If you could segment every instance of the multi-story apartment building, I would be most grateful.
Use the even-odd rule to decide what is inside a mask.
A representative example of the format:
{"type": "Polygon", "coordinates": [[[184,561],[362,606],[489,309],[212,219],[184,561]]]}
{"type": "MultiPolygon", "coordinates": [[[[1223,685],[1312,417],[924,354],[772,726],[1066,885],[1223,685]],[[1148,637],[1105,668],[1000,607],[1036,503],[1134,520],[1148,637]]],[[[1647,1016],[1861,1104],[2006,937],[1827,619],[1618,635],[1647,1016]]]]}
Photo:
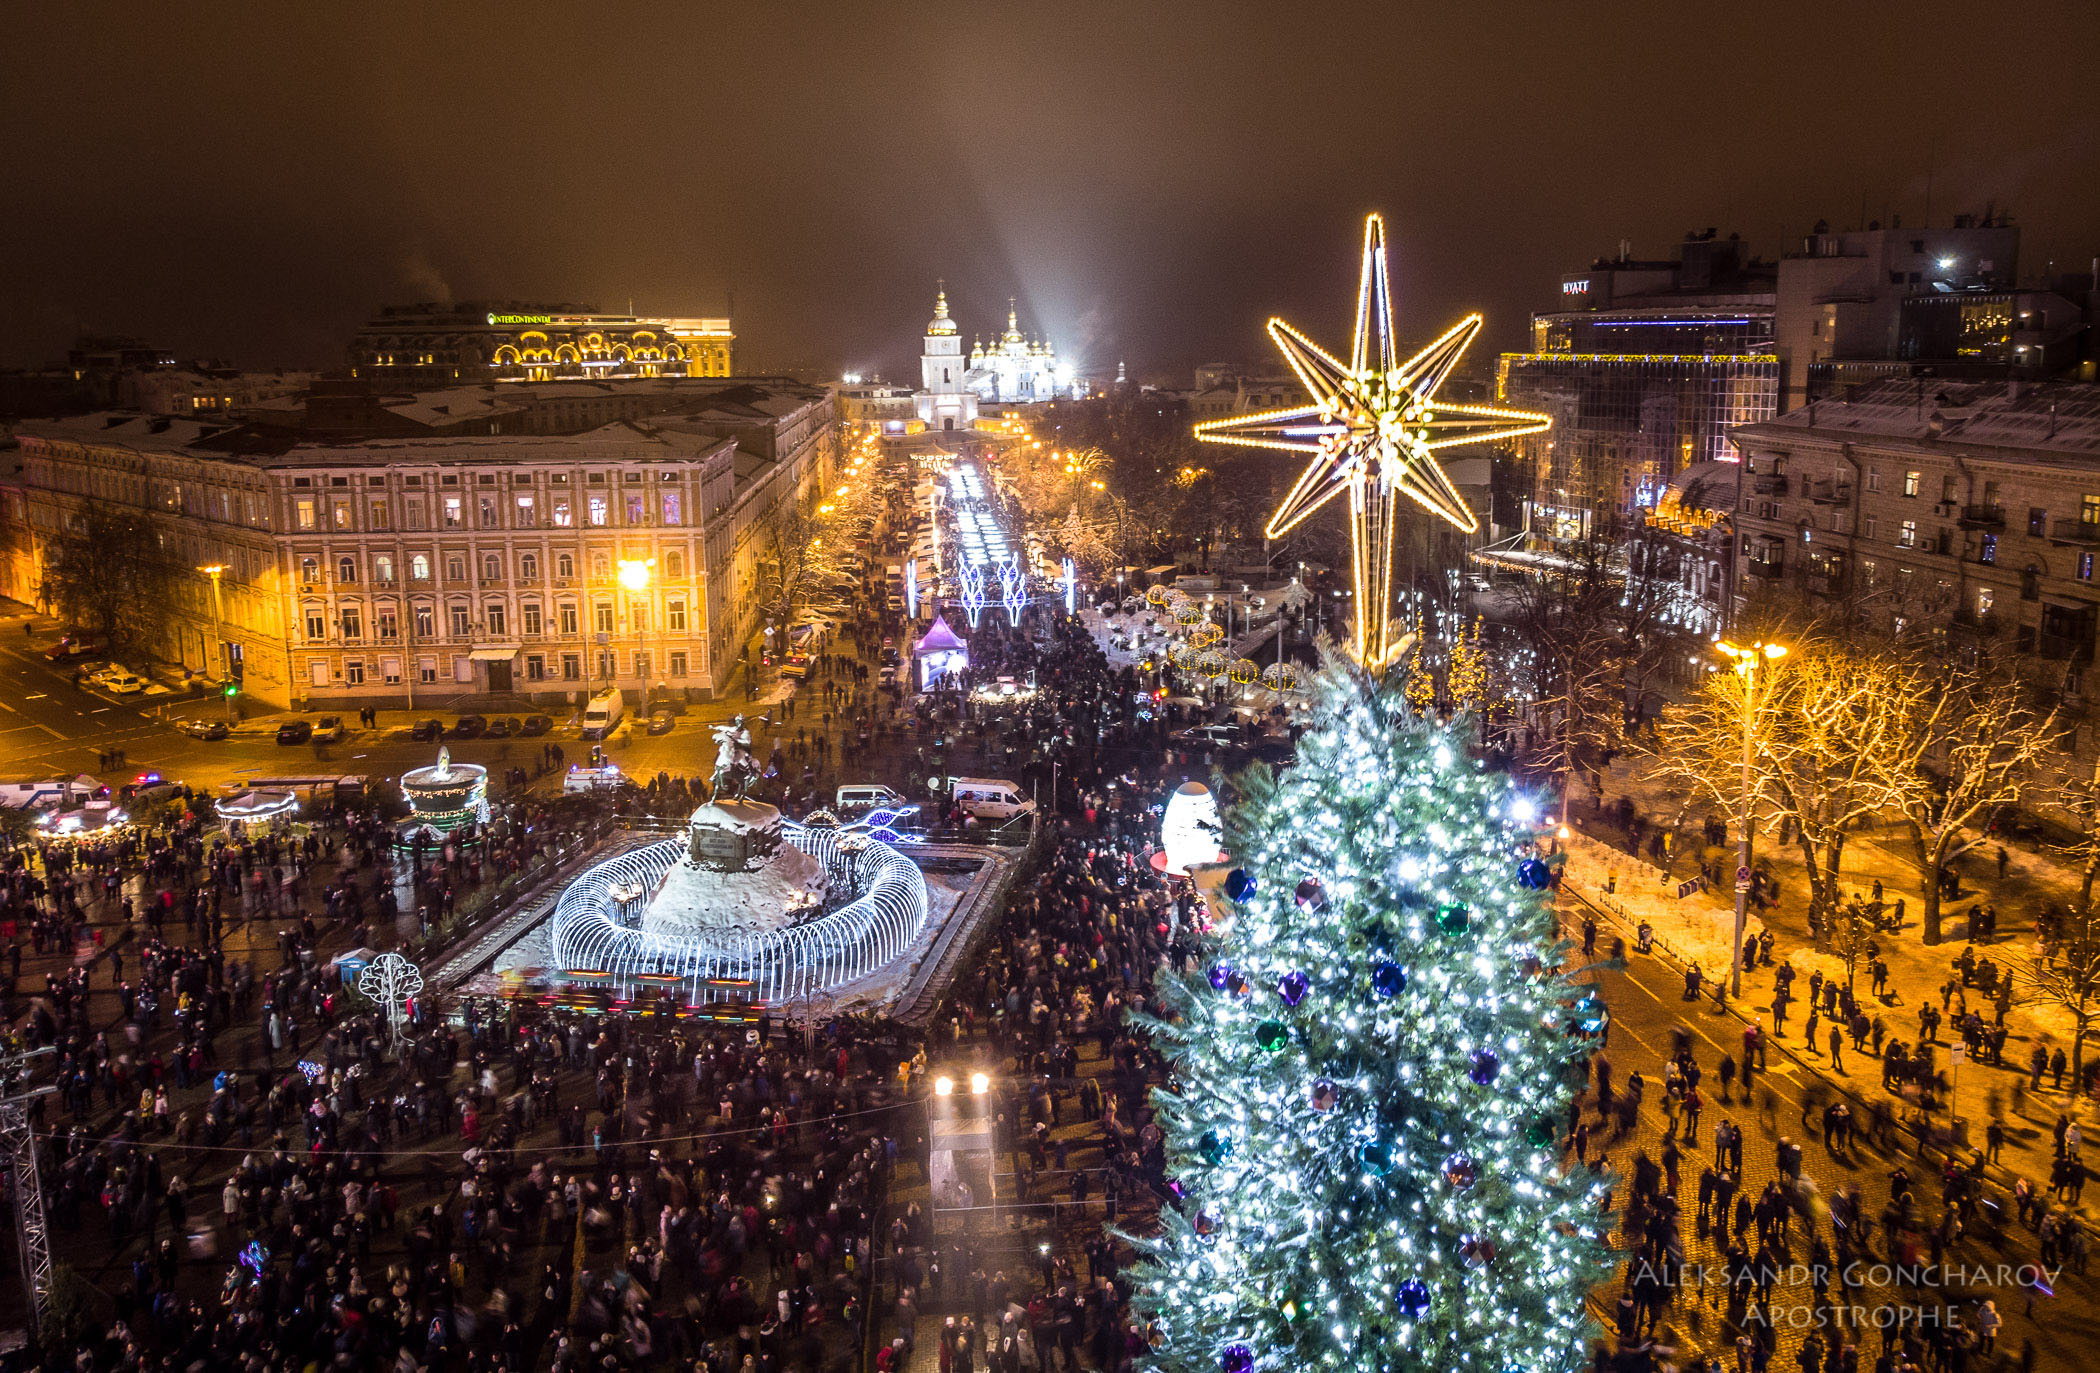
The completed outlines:
{"type": "Polygon", "coordinates": [[[1900,635],[1925,634],[1947,639],[1950,650],[1966,646],[2032,658],[2038,679],[2081,702],[2094,694],[2089,675],[2100,617],[2100,386],[2073,383],[1957,382],[1921,377],[1874,383],[1735,432],[1744,466],[1736,518],[1738,612],[1762,593],[1795,595],[1900,635]]]}
{"type": "Polygon", "coordinates": [[[359,332],[348,349],[353,375],[395,386],[447,386],[491,380],[543,382],[552,380],[674,376],[721,377],[731,374],[733,332],[728,318],[653,317],[597,313],[592,307],[512,302],[484,302],[452,305],[426,303],[385,309],[359,332]]]}
{"type": "Polygon", "coordinates": [[[146,515],[165,560],[181,574],[157,652],[196,671],[238,678],[245,692],[278,706],[415,705],[480,694],[553,703],[605,685],[710,695],[724,691],[760,614],[755,586],[762,523],[784,503],[806,503],[836,474],[838,426],[824,389],[771,384],[739,386],[728,403],[672,419],[621,422],[573,435],[463,435],[316,443],[291,431],[105,415],[22,424],[18,483],[0,504],[8,552],[0,571],[7,593],[32,602],[49,545],[75,527],[89,502],[146,515]]]}

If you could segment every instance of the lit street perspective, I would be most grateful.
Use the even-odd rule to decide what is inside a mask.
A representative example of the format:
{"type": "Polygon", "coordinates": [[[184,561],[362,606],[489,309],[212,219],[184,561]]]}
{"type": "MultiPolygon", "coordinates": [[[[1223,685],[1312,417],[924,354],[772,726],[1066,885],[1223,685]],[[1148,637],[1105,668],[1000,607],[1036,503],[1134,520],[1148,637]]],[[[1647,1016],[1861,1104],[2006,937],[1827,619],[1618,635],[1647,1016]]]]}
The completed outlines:
{"type": "Polygon", "coordinates": [[[2079,1373],[2100,1355],[2087,1130],[2100,1129],[2100,189],[2100,141],[2073,55],[2100,51],[2100,13],[2054,2],[2002,14],[1938,0],[1833,13],[1384,5],[939,9],[282,10],[236,2],[195,12],[25,10],[0,21],[13,175],[0,329],[0,1226],[0,1373],[2079,1373]]]}

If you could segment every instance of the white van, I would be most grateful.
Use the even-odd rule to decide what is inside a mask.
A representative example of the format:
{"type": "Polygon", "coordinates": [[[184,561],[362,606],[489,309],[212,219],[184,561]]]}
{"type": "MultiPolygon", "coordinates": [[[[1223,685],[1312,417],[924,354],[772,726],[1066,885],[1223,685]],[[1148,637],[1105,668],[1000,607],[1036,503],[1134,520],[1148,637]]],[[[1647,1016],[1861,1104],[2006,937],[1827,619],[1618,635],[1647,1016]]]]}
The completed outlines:
{"type": "Polygon", "coordinates": [[[1033,812],[1035,805],[1014,782],[996,779],[956,777],[950,779],[951,794],[957,805],[967,814],[986,820],[1006,820],[1033,812]]]}
{"type": "Polygon", "coordinates": [[[624,695],[618,687],[608,687],[590,698],[585,707],[582,719],[582,738],[594,740],[603,739],[612,733],[623,720],[625,712],[624,695]]]}
{"type": "Polygon", "coordinates": [[[841,785],[835,791],[835,810],[841,815],[856,815],[875,808],[903,808],[911,805],[907,798],[886,785],[867,783],[841,785]]]}

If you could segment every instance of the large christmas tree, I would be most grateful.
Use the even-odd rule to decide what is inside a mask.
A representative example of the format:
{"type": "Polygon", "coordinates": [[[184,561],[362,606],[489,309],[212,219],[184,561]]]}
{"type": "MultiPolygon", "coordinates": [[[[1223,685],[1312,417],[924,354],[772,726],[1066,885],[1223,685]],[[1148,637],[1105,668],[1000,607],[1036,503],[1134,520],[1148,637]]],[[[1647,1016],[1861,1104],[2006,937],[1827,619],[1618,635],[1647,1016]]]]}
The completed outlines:
{"type": "Polygon", "coordinates": [[[1404,673],[1383,687],[1337,661],[1318,680],[1316,721],[1289,770],[1248,774],[1224,822],[1234,899],[1198,972],[1162,978],[1165,1018],[1147,1024],[1176,1067],[1171,1090],[1157,1095],[1177,1202],[1137,1271],[1139,1308],[1157,1322],[1156,1366],[1179,1373],[1312,1369],[1554,1373],[1584,1360],[1586,1293],[1605,1271],[1597,1176],[1564,1170],[1555,1135],[1574,1088],[1569,1065],[1585,1048],[1569,1029],[1579,991],[1551,970],[1555,943],[1546,866],[1522,850],[1533,833],[1529,804],[1507,779],[1485,773],[1453,731],[1416,718],[1404,700],[1404,673]]]}

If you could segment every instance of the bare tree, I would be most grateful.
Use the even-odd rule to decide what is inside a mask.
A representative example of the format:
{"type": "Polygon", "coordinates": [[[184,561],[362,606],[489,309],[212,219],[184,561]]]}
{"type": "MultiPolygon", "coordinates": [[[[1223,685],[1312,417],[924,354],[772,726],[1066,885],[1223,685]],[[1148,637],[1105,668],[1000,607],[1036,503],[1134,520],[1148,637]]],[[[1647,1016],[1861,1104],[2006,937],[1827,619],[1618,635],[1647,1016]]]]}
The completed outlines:
{"type": "Polygon", "coordinates": [[[1960,854],[1984,841],[1983,827],[1996,812],[2017,802],[2062,732],[2054,707],[2039,713],[2030,707],[2031,691],[2019,681],[1987,670],[1939,664],[1885,673],[1886,694],[1881,703],[1899,725],[1888,759],[1887,792],[1908,826],[1918,862],[1925,875],[1922,911],[1924,943],[1937,944],[1942,940],[1940,872],[1960,854]]]}
{"type": "Polygon", "coordinates": [[[56,614],[73,626],[98,634],[114,656],[152,648],[163,636],[175,586],[175,569],[161,549],[159,534],[150,520],[136,513],[91,506],[51,543],[39,594],[56,614]]]}
{"type": "Polygon", "coordinates": [[[2100,1016],[2100,916],[2088,898],[2081,898],[2074,909],[2058,923],[2056,937],[2044,953],[2029,965],[2024,976],[2039,1000],[2066,1011],[2072,1019],[2074,1029],[2070,1068],[2073,1083],[2082,1082],[2083,1044],[2100,1016]]]}
{"type": "Polygon", "coordinates": [[[1660,774],[1687,784],[1733,812],[1740,803],[1744,713],[1750,711],[1752,808],[1786,820],[1802,857],[1810,890],[1810,927],[1827,945],[1843,901],[1840,885],[1844,850],[1853,829],[1892,804],[1887,780],[1899,767],[1905,721],[1888,703],[1897,697],[1901,670],[1886,659],[1854,656],[1827,644],[1809,644],[1755,674],[1753,701],[1736,672],[1715,672],[1688,702],[1669,711],[1658,733],[1657,761],[1660,774]]]}
{"type": "Polygon", "coordinates": [[[801,618],[842,614],[852,582],[843,569],[849,543],[825,522],[785,502],[774,509],[760,524],[760,551],[755,590],[767,619],[784,635],[801,618]]]}

